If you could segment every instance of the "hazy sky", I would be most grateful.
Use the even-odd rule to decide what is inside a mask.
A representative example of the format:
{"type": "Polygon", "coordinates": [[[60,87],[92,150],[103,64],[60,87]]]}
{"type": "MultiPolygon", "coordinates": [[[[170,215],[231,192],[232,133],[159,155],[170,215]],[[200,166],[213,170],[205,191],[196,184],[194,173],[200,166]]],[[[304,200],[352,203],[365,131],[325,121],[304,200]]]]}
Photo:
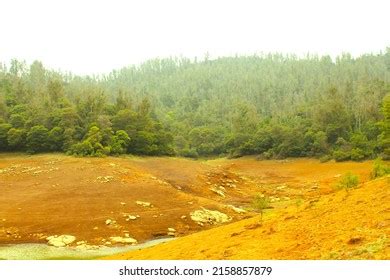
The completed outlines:
{"type": "Polygon", "coordinates": [[[390,45],[390,0],[349,1],[345,0],[317,0],[219,1],[214,0],[176,1],[164,0],[156,1],[106,0],[0,0],[0,61],[7,62],[12,58],[24,59],[29,63],[36,59],[42,61],[46,67],[82,74],[102,73],[131,64],[137,64],[150,58],[174,56],[201,57],[207,52],[213,57],[237,54],[252,54],[256,52],[312,53],[336,55],[346,51],[355,55],[383,50],[390,45]]]}

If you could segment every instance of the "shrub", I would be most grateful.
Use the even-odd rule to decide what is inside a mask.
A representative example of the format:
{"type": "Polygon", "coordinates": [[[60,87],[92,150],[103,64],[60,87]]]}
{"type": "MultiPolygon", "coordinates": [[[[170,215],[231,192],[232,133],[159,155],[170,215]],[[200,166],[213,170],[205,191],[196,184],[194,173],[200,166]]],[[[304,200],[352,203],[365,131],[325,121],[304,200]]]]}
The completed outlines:
{"type": "Polygon", "coordinates": [[[94,151],[92,144],[89,141],[85,140],[85,141],[72,145],[71,150],[70,148],[70,153],[76,155],[81,156],[85,156],[92,155],[94,151]]]}
{"type": "Polygon", "coordinates": [[[359,148],[355,148],[351,150],[351,160],[356,161],[360,161],[364,159],[365,158],[365,154],[364,154],[363,150],[362,150],[359,148]]]}
{"type": "Polygon", "coordinates": [[[342,176],[337,186],[340,189],[344,189],[348,192],[350,189],[354,188],[359,184],[359,180],[358,176],[352,173],[353,172],[349,172],[342,176]]]}
{"type": "Polygon", "coordinates": [[[27,142],[26,146],[27,146],[29,152],[32,153],[36,153],[43,152],[49,150],[48,145],[48,138],[49,132],[47,128],[41,125],[36,125],[38,126],[33,126],[27,134],[27,139],[26,137],[27,142]]]}
{"type": "Polygon", "coordinates": [[[324,163],[329,161],[333,158],[332,157],[328,155],[325,155],[323,156],[319,159],[321,163],[324,163]]]}
{"type": "Polygon", "coordinates": [[[269,198],[263,195],[258,195],[260,194],[256,195],[252,203],[252,205],[254,209],[259,211],[261,216],[261,220],[262,222],[263,214],[264,210],[269,207],[270,200],[269,199],[269,198]]]}
{"type": "Polygon", "coordinates": [[[337,150],[333,152],[333,157],[337,162],[349,160],[350,158],[350,154],[347,152],[341,150],[337,150]]]}
{"type": "Polygon", "coordinates": [[[23,149],[25,145],[26,132],[24,129],[20,129],[12,128],[7,132],[7,137],[8,145],[11,149],[16,150],[21,150],[23,149]]]}
{"type": "Polygon", "coordinates": [[[199,155],[196,150],[192,148],[193,149],[191,149],[186,148],[181,151],[180,150],[180,155],[184,157],[193,158],[198,158],[199,156],[199,155]]]}
{"type": "Polygon", "coordinates": [[[373,179],[385,176],[385,175],[390,174],[390,166],[387,165],[383,163],[383,161],[379,158],[375,160],[373,166],[373,170],[372,170],[370,175],[371,179],[373,179]]]}

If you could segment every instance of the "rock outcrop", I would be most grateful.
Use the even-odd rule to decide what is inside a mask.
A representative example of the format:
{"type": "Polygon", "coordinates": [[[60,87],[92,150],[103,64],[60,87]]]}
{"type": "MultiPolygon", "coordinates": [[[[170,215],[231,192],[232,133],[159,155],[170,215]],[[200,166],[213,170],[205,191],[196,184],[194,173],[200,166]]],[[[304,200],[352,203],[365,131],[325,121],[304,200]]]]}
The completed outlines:
{"type": "Polygon", "coordinates": [[[227,222],[231,221],[232,218],[225,214],[221,212],[214,210],[209,210],[204,208],[201,210],[197,210],[193,212],[190,213],[191,219],[198,224],[202,226],[205,224],[218,224],[227,222]]]}
{"type": "Polygon", "coordinates": [[[59,235],[61,236],[53,235],[55,236],[50,236],[45,239],[48,241],[48,245],[50,245],[56,247],[64,247],[72,243],[76,240],[76,237],[71,235],[59,235]]]}

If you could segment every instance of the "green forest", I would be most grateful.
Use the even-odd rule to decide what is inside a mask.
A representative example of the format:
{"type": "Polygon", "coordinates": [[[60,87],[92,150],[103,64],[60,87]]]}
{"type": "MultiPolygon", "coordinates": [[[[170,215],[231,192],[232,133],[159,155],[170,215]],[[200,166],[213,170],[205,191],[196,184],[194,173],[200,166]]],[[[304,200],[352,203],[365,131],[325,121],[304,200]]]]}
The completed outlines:
{"type": "Polygon", "coordinates": [[[349,54],[344,54],[334,59],[328,56],[308,55],[302,58],[294,55],[267,54],[209,59],[206,55],[202,60],[182,58],[153,59],[142,64],[113,71],[108,75],[82,76],[46,69],[42,62],[36,61],[29,65],[22,61],[13,60],[8,64],[0,64],[0,152],[24,151],[29,153],[62,152],[78,156],[98,156],[127,154],[196,157],[257,155],[259,159],[295,157],[316,157],[322,160],[361,160],[379,157],[390,159],[390,47],[384,52],[353,57],[349,54]]]}

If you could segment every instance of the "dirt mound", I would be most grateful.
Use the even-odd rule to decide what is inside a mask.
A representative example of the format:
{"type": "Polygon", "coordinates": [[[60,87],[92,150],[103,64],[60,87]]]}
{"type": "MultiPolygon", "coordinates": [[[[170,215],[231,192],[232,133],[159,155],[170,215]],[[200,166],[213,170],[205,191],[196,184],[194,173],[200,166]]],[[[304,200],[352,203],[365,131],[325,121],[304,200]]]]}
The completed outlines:
{"type": "Polygon", "coordinates": [[[339,191],[322,197],[318,199],[310,199],[301,205],[291,206],[283,210],[273,212],[267,215],[261,226],[258,217],[252,218],[180,238],[171,242],[146,249],[113,256],[108,259],[390,259],[390,177],[364,183],[356,189],[349,192],[339,191]]]}

